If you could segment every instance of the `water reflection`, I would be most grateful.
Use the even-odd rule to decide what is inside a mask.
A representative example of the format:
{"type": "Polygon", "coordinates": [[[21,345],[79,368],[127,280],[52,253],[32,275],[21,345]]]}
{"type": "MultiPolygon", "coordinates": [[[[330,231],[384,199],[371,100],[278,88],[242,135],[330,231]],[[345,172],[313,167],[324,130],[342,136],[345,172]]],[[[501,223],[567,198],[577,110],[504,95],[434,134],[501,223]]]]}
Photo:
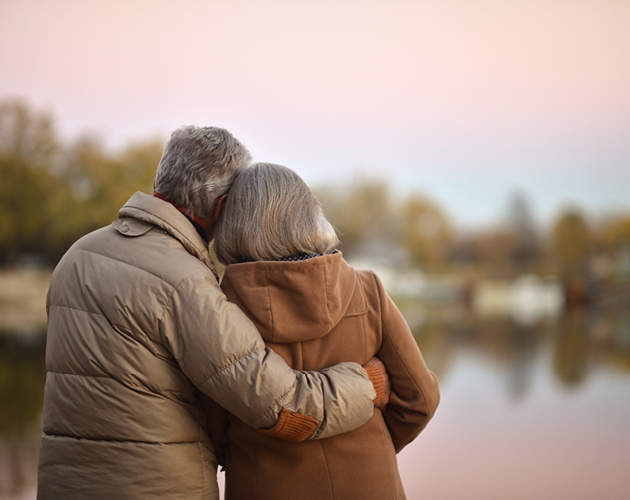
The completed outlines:
{"type": "Polygon", "coordinates": [[[559,382],[566,388],[577,388],[585,382],[590,371],[604,368],[630,375],[630,307],[603,307],[599,305],[570,309],[558,318],[541,318],[537,323],[521,322],[511,316],[478,316],[462,304],[423,305],[416,302],[401,302],[400,306],[405,316],[409,318],[413,333],[429,365],[443,380],[447,379],[459,352],[469,350],[474,351],[505,376],[508,392],[516,400],[526,396],[535,368],[535,361],[542,351],[550,350],[552,354],[553,372],[559,382]]]}
{"type": "MultiPolygon", "coordinates": [[[[487,405],[493,405],[522,426],[530,411],[536,418],[535,434],[555,424],[546,410],[536,407],[543,385],[544,405],[556,408],[556,412],[572,413],[568,404],[600,408],[619,400],[620,391],[607,393],[606,384],[594,388],[588,381],[598,379],[598,374],[609,373],[621,378],[621,394],[630,394],[630,308],[624,303],[603,304],[569,310],[559,318],[541,317],[535,322],[523,322],[510,315],[478,315],[464,305],[455,303],[434,305],[407,300],[399,302],[428,364],[440,377],[443,394],[443,403],[435,420],[410,451],[401,455],[401,470],[411,467],[409,462],[429,460],[416,450],[444,447],[449,435],[459,432],[474,420],[478,435],[490,440],[500,432],[510,435],[520,435],[523,428],[509,428],[509,418],[503,419],[503,431],[487,419],[487,405]],[[480,408],[467,407],[466,415],[453,401],[463,397],[456,387],[463,380],[474,378],[479,387],[476,396],[480,408]],[[566,394],[576,395],[572,403],[564,399],[566,394]],[[497,383],[502,390],[501,396],[493,389],[497,383]],[[519,418],[512,411],[523,412],[519,418]],[[479,366],[484,368],[479,376],[479,366]]],[[[27,335],[0,330],[0,499],[34,498],[37,459],[41,429],[41,410],[45,377],[45,332],[27,335]]],[[[527,442],[522,442],[519,453],[533,456],[551,466],[567,457],[539,455],[527,442]]],[[[598,425],[580,431],[580,440],[599,440],[598,425]]],[[[571,441],[553,443],[555,436],[550,434],[548,439],[553,449],[572,449],[571,441]]],[[[442,474],[458,474],[451,462],[455,457],[450,455],[443,465],[442,474]]],[[[488,487],[485,497],[516,498],[498,495],[489,481],[477,493],[488,487]]],[[[611,432],[625,433],[625,420],[607,426],[611,432]]],[[[410,479],[407,496],[411,499],[421,496],[410,479]]],[[[436,484],[433,498],[449,498],[446,494],[438,494],[444,483],[436,484]]],[[[454,453],[463,457],[459,442],[454,453]]],[[[492,448],[488,446],[485,452],[491,457],[492,448]]]]}
{"type": "Polygon", "coordinates": [[[43,332],[26,336],[0,330],[0,498],[13,498],[27,490],[32,490],[35,484],[41,425],[41,415],[45,377],[45,336],[43,332]]]}

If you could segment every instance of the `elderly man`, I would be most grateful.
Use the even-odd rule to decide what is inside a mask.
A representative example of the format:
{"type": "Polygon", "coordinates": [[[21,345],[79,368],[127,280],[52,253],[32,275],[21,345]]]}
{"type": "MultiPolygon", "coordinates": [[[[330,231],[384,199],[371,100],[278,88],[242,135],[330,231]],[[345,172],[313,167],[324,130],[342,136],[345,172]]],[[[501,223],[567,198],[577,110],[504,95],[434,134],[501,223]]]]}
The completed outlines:
{"type": "Polygon", "coordinates": [[[78,240],[66,254],[53,273],[47,303],[48,316],[47,373],[39,470],[38,499],[155,498],[218,499],[214,446],[208,437],[197,390],[206,394],[245,422],[265,433],[290,441],[321,438],[354,429],[367,421],[373,412],[373,400],[382,398],[385,379],[374,364],[364,368],[352,363],[337,365],[319,373],[293,371],[272,351],[268,350],[250,320],[221,293],[208,249],[225,197],[234,178],[251,161],[247,149],[224,129],[187,127],[174,132],[164,151],[156,175],[154,196],[136,193],[119,212],[119,220],[78,240]]]}

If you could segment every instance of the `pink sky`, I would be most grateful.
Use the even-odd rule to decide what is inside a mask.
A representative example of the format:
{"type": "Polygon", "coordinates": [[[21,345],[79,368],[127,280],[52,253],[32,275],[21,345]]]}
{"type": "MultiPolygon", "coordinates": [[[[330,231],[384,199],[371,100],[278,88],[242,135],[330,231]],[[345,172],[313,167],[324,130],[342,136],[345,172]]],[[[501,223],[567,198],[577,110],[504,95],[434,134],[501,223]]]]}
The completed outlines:
{"type": "Polygon", "coordinates": [[[477,224],[495,221],[514,189],[524,189],[543,222],[568,202],[577,202],[595,214],[630,208],[630,48],[630,3],[622,0],[510,1],[283,1],[111,0],[107,2],[0,0],[0,98],[25,95],[35,107],[52,110],[64,138],[74,138],[86,130],[94,131],[113,147],[158,134],[164,137],[174,128],[189,123],[227,127],[249,147],[256,159],[282,163],[300,172],[310,184],[330,184],[364,175],[386,178],[401,189],[417,189],[433,195],[459,224],[477,224]]]}

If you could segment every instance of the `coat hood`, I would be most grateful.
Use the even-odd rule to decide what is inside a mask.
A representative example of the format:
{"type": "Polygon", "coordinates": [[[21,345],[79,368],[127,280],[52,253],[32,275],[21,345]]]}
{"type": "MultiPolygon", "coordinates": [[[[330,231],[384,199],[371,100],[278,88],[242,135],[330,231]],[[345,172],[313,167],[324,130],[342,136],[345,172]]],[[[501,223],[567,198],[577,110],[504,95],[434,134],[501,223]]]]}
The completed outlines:
{"type": "Polygon", "coordinates": [[[279,343],[289,343],[306,341],[324,337],[343,317],[366,314],[368,306],[361,282],[357,277],[355,270],[345,262],[340,251],[332,254],[296,262],[277,262],[265,261],[234,264],[227,267],[221,285],[228,299],[238,305],[254,323],[265,341],[279,343]]]}

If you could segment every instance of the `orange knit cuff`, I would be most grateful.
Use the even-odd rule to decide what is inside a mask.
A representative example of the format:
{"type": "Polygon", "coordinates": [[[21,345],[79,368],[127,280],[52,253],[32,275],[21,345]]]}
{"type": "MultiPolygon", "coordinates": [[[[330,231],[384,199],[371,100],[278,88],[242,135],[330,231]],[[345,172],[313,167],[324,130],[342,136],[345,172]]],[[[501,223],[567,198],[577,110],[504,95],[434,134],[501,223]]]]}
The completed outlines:
{"type": "Polygon", "coordinates": [[[372,383],[376,392],[376,397],[374,401],[376,402],[380,401],[383,397],[385,393],[385,381],[383,376],[379,369],[375,365],[368,364],[362,367],[366,370],[369,379],[372,383]]]}
{"type": "Polygon", "coordinates": [[[261,433],[287,441],[294,442],[300,442],[305,440],[314,433],[319,425],[319,421],[312,417],[294,412],[283,407],[280,413],[279,420],[273,428],[269,429],[258,429],[261,433]]]}

